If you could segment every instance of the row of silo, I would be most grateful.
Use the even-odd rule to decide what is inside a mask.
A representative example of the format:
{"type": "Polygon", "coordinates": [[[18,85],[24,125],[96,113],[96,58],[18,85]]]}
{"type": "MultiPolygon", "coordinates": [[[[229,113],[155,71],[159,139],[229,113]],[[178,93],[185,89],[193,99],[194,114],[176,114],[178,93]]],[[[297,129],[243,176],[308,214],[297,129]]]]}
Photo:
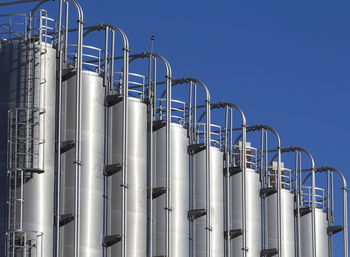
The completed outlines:
{"type": "MultiPolygon", "coordinates": [[[[83,28],[83,11],[76,1],[70,1],[78,10],[78,29],[68,29],[69,1],[60,0],[58,21],[49,17],[47,12],[41,9],[45,1],[40,2],[28,15],[5,15],[8,37],[1,39],[0,45],[1,79],[6,92],[1,97],[2,164],[1,235],[5,242],[2,256],[56,256],[117,257],[162,256],[249,257],[262,256],[299,257],[332,256],[332,234],[342,231],[347,239],[347,221],[341,226],[334,226],[332,206],[333,185],[326,192],[315,185],[315,172],[322,171],[341,173],[331,168],[317,168],[302,169],[296,165],[295,171],[284,168],[281,153],[291,151],[308,153],[302,148],[281,149],[277,132],[268,126],[260,125],[247,127],[243,112],[235,105],[228,103],[211,104],[209,90],[201,81],[191,78],[173,79],[169,63],[163,57],[153,53],[130,54],[126,35],[117,27],[107,24],[83,28]],[[129,72],[129,62],[144,58],[149,60],[147,77],[129,72]],[[85,45],[90,33],[103,30],[105,45],[101,48],[85,45]],[[188,84],[189,99],[182,101],[172,96],[172,87],[178,84],[188,84]],[[212,122],[211,109],[226,107],[226,120],[217,125],[212,122]],[[254,148],[247,139],[247,132],[262,130],[260,148],[254,148]],[[157,61],[166,66],[165,82],[157,82],[157,61]],[[123,42],[122,57],[115,55],[115,34],[120,34],[123,42]],[[243,126],[233,129],[232,110],[239,110],[243,126]],[[267,148],[267,131],[276,136],[278,143],[276,148],[267,148]],[[16,23],[23,30],[13,31],[14,17],[24,20],[16,23]],[[203,88],[206,99],[197,99],[197,88],[203,88]],[[301,179],[308,171],[311,175],[311,186],[301,179]],[[268,156],[272,152],[277,152],[277,162],[268,156]],[[70,44],[72,35],[77,36],[76,44],[70,44]],[[160,95],[162,83],[166,85],[164,93],[160,95]],[[228,120],[228,109],[232,113],[228,120]]],[[[347,256],[347,240],[344,240],[344,256],[347,256]]],[[[344,198],[344,212],[346,215],[346,192],[344,198]]]]}

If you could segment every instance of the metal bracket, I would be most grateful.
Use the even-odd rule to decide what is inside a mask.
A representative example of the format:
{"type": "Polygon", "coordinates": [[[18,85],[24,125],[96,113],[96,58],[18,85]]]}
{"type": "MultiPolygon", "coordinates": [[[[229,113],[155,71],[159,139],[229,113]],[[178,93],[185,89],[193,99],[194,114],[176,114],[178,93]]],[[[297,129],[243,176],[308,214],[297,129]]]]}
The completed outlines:
{"type": "Polygon", "coordinates": [[[23,172],[28,173],[35,174],[33,173],[37,174],[40,174],[44,173],[44,170],[35,168],[24,168],[20,170],[24,171],[23,172]]]}
{"type": "Polygon", "coordinates": [[[109,247],[121,241],[122,240],[122,236],[120,235],[107,235],[109,236],[104,236],[102,240],[102,243],[103,247],[109,247]]]}
{"type": "Polygon", "coordinates": [[[268,249],[262,250],[260,256],[263,257],[271,257],[278,254],[278,252],[279,252],[277,248],[271,248],[273,249],[268,249]]]}
{"type": "Polygon", "coordinates": [[[152,126],[153,124],[152,128],[153,126],[153,131],[155,131],[165,126],[166,126],[166,121],[164,120],[154,120],[152,126]]]}
{"type": "Polygon", "coordinates": [[[123,100],[123,96],[118,94],[113,94],[115,95],[109,95],[105,97],[105,104],[107,107],[111,107],[120,102],[123,100]]]}
{"type": "Polygon", "coordinates": [[[105,165],[104,168],[104,172],[103,170],[104,175],[108,177],[122,170],[123,165],[121,164],[108,164],[110,165],[105,165]]]}
{"type": "Polygon", "coordinates": [[[65,69],[67,70],[63,70],[62,78],[62,82],[63,82],[73,77],[77,74],[77,71],[74,69],[65,69]]]}
{"type": "Polygon", "coordinates": [[[147,198],[151,199],[151,195],[153,200],[154,199],[155,199],[162,195],[166,193],[166,187],[155,187],[157,188],[152,188],[151,190],[150,187],[147,191],[147,198]]]}
{"type": "MultiPolygon", "coordinates": [[[[299,209],[300,215],[301,216],[303,216],[307,214],[312,212],[312,208],[310,207],[304,207],[299,209]]],[[[295,215],[297,215],[297,210],[295,210],[295,215]]]]}
{"type": "Polygon", "coordinates": [[[336,225],[338,226],[329,226],[327,229],[327,234],[329,235],[333,235],[344,230],[344,226],[340,225],[336,225]]]}
{"type": "Polygon", "coordinates": [[[277,189],[276,189],[272,187],[267,187],[269,188],[262,188],[260,191],[260,197],[264,198],[272,195],[273,194],[277,193],[277,189]]]}
{"type": "Polygon", "coordinates": [[[66,152],[72,149],[76,146],[75,142],[72,140],[68,140],[70,141],[65,141],[61,142],[61,145],[60,150],[61,154],[66,152]]]}
{"type": "Polygon", "coordinates": [[[188,219],[190,220],[194,220],[207,214],[207,211],[204,209],[195,209],[193,210],[189,210],[188,213],[188,219]]]}
{"type": "Polygon", "coordinates": [[[75,218],[73,214],[62,214],[64,215],[60,215],[59,220],[59,226],[61,227],[66,225],[74,220],[75,218]]]}
{"type": "MultiPolygon", "coordinates": [[[[238,166],[233,166],[235,167],[229,167],[229,176],[232,176],[237,174],[241,172],[242,172],[242,168],[238,166]]],[[[227,168],[224,168],[224,176],[226,176],[227,172],[227,168]]]]}
{"type": "Polygon", "coordinates": [[[230,239],[230,240],[235,238],[243,234],[243,230],[241,229],[235,229],[233,230],[225,231],[224,234],[225,239],[230,239]]]}
{"type": "Polygon", "coordinates": [[[194,154],[195,154],[205,149],[206,149],[206,145],[203,143],[199,143],[201,144],[193,144],[188,146],[188,153],[193,155],[194,154]]]}

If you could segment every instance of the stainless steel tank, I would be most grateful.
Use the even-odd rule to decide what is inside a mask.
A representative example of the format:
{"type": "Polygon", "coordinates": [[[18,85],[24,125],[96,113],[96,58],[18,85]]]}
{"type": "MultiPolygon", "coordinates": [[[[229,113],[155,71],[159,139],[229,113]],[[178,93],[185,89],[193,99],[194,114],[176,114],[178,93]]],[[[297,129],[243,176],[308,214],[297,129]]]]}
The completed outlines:
{"type": "MultiPolygon", "coordinates": [[[[315,212],[315,216],[316,244],[316,257],[330,257],[328,253],[329,253],[328,248],[328,239],[327,230],[328,224],[327,217],[327,213],[322,210],[323,209],[316,208],[315,212]]],[[[312,223],[311,219],[312,213],[309,213],[301,216],[300,220],[301,252],[301,256],[307,257],[312,256],[312,223]]]]}
{"type": "MultiPolygon", "coordinates": [[[[80,211],[80,250],[81,256],[88,257],[98,257],[102,256],[103,216],[103,199],[104,189],[103,176],[104,154],[104,93],[103,80],[101,76],[95,72],[83,70],[82,75],[82,87],[81,146],[81,160],[80,211]]],[[[73,149],[65,153],[64,178],[64,214],[74,214],[74,209],[75,164],[75,151],[73,149]]],[[[67,81],[66,86],[66,127],[65,131],[66,135],[66,140],[75,140],[75,131],[76,77],[74,76],[67,81]]],[[[63,227],[63,257],[69,257],[74,255],[74,221],[63,227]]]]}
{"type": "MultiPolygon", "coordinates": [[[[259,256],[262,248],[261,243],[261,204],[260,191],[261,185],[259,175],[255,169],[246,168],[246,212],[247,216],[246,221],[246,231],[247,257],[254,257],[259,256]]],[[[239,230],[243,228],[242,221],[242,172],[239,172],[231,177],[231,193],[230,195],[232,199],[231,216],[232,214],[231,223],[231,230],[239,230]]],[[[232,256],[242,256],[242,250],[243,246],[242,235],[235,238],[231,239],[231,246],[232,256]]]]}
{"type": "MultiPolygon", "coordinates": [[[[146,256],[147,234],[147,106],[142,100],[132,97],[128,97],[128,152],[127,156],[128,160],[127,179],[128,180],[127,187],[127,235],[126,239],[127,247],[127,257],[140,257],[146,256]]],[[[111,235],[121,234],[122,230],[122,171],[112,175],[111,204],[111,235]]],[[[122,128],[123,100],[113,107],[112,140],[112,164],[118,164],[122,163],[122,128]]],[[[111,247],[111,256],[121,256],[121,244],[117,243],[111,247]]]]}
{"type": "MultiPolygon", "coordinates": [[[[282,248],[281,257],[295,257],[295,247],[294,214],[294,195],[287,189],[282,189],[281,192],[282,205],[281,206],[281,216],[282,244],[282,248]]],[[[278,242],[277,219],[277,193],[267,197],[266,202],[267,208],[266,212],[267,222],[266,227],[267,225],[267,249],[278,248],[278,242]]],[[[308,256],[307,254],[302,256],[308,256]]]]}
{"type": "MultiPolygon", "coordinates": [[[[210,208],[211,226],[211,243],[210,248],[212,257],[224,257],[224,204],[223,181],[223,153],[219,148],[211,147],[210,156],[210,200],[211,204],[210,208]]],[[[194,155],[194,209],[205,209],[206,207],[206,150],[202,150],[194,155]]],[[[194,221],[194,256],[199,257],[206,257],[206,217],[202,216],[194,221]]]]}
{"type": "MultiPolygon", "coordinates": [[[[55,142],[55,115],[56,81],[56,51],[50,44],[25,42],[21,40],[8,40],[2,39],[0,43],[0,79],[2,86],[0,98],[0,163],[1,167],[0,186],[0,234],[1,245],[5,240],[5,231],[8,230],[8,253],[15,252],[20,255],[24,252],[23,243],[26,239],[28,243],[26,248],[27,254],[35,254],[40,257],[53,255],[54,185],[54,162],[55,142]],[[4,215],[8,217],[10,224],[5,225],[4,215]]],[[[1,249],[5,249],[2,244],[1,249]]]]}
{"type": "MultiPolygon", "coordinates": [[[[247,248],[246,255],[248,257],[255,257],[260,256],[262,245],[261,228],[262,223],[261,214],[261,199],[260,194],[261,184],[259,174],[256,170],[256,166],[254,164],[254,154],[252,154],[253,148],[251,147],[249,142],[246,143],[247,149],[247,157],[246,180],[245,186],[246,190],[246,244],[247,248]]],[[[242,210],[242,173],[241,171],[231,176],[230,188],[231,192],[230,195],[231,199],[231,230],[236,230],[238,231],[243,229],[242,210]]],[[[238,234],[235,238],[231,239],[231,246],[232,256],[242,256],[244,248],[243,243],[243,235],[238,234]]],[[[240,149],[239,156],[241,156],[241,151],[240,149]]],[[[241,144],[239,146],[241,150],[241,144]]]]}
{"type": "MultiPolygon", "coordinates": [[[[187,150],[189,140],[187,134],[187,130],[181,124],[171,123],[171,151],[170,194],[170,203],[172,209],[170,219],[170,256],[177,257],[188,256],[189,252],[189,222],[188,218],[189,202],[189,158],[187,150]]],[[[154,150],[153,161],[155,173],[155,183],[154,187],[165,187],[166,179],[165,173],[166,169],[166,126],[157,130],[153,133],[154,143],[154,150]]],[[[155,216],[154,214],[155,219],[154,256],[165,256],[166,222],[166,195],[164,194],[158,198],[153,200],[155,216]]]]}

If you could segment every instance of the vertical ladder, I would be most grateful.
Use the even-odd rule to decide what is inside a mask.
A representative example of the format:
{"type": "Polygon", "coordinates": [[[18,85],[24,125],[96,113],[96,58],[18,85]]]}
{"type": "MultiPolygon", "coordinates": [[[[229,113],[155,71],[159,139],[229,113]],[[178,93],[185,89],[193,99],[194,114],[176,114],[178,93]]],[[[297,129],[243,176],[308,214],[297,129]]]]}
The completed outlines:
{"type": "MultiPolygon", "coordinates": [[[[14,257],[18,256],[29,257],[42,257],[42,243],[43,233],[38,231],[25,231],[23,227],[23,216],[24,192],[25,184],[35,177],[44,172],[44,144],[45,132],[42,125],[45,121],[45,99],[46,71],[42,69],[42,64],[46,68],[46,57],[43,64],[42,63],[42,58],[47,52],[46,43],[42,44],[41,36],[38,43],[34,42],[28,41],[23,49],[25,49],[24,86],[18,86],[19,95],[19,99],[15,107],[10,109],[8,113],[8,189],[9,195],[8,204],[7,257],[14,257]]],[[[42,11],[40,14],[40,24],[42,23],[42,11]]],[[[40,36],[42,32],[42,26],[40,25],[40,36]]]]}

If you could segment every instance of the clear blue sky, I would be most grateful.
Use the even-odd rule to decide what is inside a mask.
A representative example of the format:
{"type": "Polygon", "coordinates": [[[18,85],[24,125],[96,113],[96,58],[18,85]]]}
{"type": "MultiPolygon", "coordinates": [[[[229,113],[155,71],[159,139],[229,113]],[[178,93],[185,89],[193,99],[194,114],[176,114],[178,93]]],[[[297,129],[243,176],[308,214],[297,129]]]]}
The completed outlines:
{"type": "MultiPolygon", "coordinates": [[[[80,1],[83,7],[87,26],[102,22],[115,24],[125,31],[129,39],[132,53],[135,53],[150,49],[150,36],[154,34],[156,38],[154,51],[166,57],[171,64],[175,79],[185,75],[198,78],[205,82],[210,89],[214,101],[227,101],[235,103],[244,110],[249,124],[264,123],[272,126],[279,132],[283,146],[295,145],[304,147],[314,155],[316,166],[327,165],[341,169],[350,183],[349,170],[350,138],[349,134],[350,88],[350,2],[343,0],[324,1],[302,0],[289,1],[271,0],[238,1],[230,0],[203,1],[185,0],[170,1],[164,0],[129,0],[125,1],[107,0],[80,1]]],[[[335,240],[335,256],[340,256],[339,240],[335,240]]],[[[336,223],[340,223],[340,205],[338,207],[336,223]]],[[[340,202],[340,194],[337,194],[336,201],[340,202]]]]}

